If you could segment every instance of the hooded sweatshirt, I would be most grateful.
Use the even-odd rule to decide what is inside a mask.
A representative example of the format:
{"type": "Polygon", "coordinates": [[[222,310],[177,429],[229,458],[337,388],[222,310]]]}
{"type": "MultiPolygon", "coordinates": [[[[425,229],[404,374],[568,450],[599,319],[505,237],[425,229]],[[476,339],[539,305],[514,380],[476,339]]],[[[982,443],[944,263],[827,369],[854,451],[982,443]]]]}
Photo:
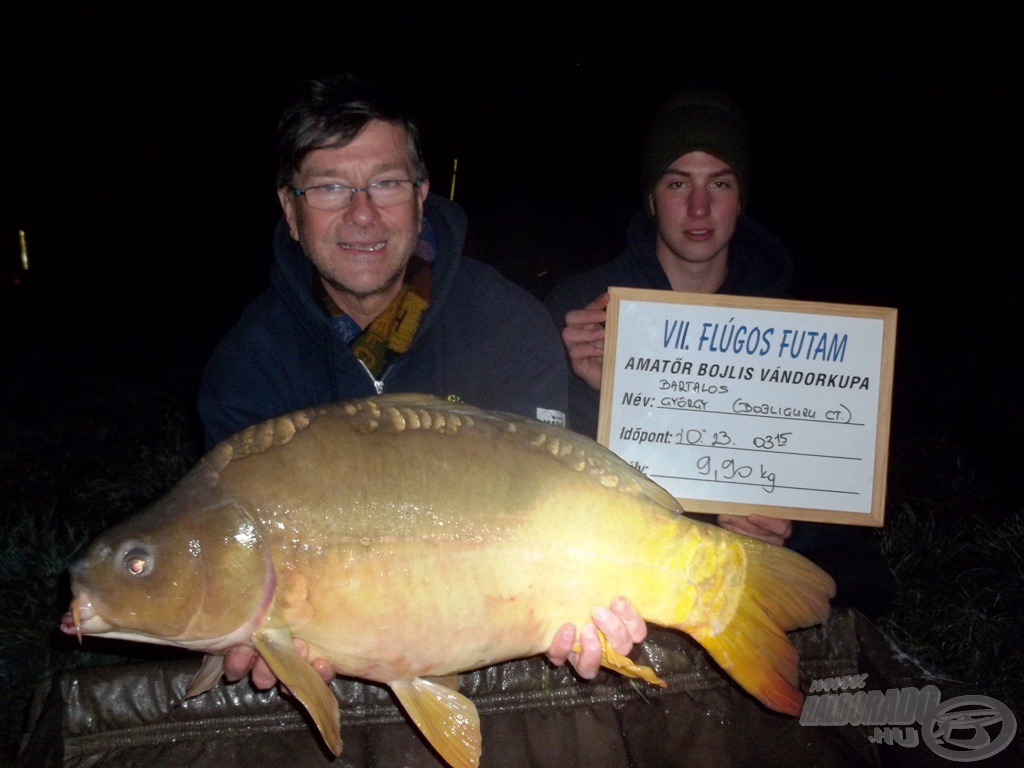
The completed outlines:
{"type": "Polygon", "coordinates": [[[456,398],[476,406],[562,423],[567,409],[568,368],[556,327],[539,301],[491,267],[463,255],[467,229],[466,215],[457,204],[430,194],[425,203],[424,236],[431,240],[427,251],[433,253],[430,304],[409,347],[375,379],[353,352],[316,299],[314,268],[282,220],[276,228],[269,288],[246,307],[236,324],[219,343],[203,371],[198,400],[198,410],[208,448],[245,427],[291,411],[330,402],[389,392],[416,392],[456,398]]]}

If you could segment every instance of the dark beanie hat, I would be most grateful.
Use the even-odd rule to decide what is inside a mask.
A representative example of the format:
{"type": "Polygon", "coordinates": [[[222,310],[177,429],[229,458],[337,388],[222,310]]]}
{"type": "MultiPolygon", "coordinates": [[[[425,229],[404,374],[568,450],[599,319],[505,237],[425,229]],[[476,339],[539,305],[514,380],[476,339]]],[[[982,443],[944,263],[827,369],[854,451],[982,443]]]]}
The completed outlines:
{"type": "Polygon", "coordinates": [[[660,106],[649,128],[643,150],[642,173],[642,188],[644,205],[663,172],[677,159],[690,151],[704,151],[727,163],[735,173],[739,182],[741,203],[745,204],[749,194],[750,180],[750,158],[747,125],[738,106],[729,96],[713,91],[689,88],[675,93],[660,106]]]}

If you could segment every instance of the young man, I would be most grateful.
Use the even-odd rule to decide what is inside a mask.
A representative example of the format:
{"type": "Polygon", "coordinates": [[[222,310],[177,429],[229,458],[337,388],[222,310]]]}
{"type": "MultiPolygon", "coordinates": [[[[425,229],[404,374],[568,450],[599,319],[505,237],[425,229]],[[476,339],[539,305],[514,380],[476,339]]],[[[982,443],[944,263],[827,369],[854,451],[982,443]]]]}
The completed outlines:
{"type": "MultiPolygon", "coordinates": [[[[420,392],[455,398],[479,406],[564,424],[568,371],[556,329],[541,303],[493,269],[462,254],[467,224],[462,210],[452,202],[431,195],[416,126],[372,88],[347,77],[311,83],[307,95],[284,113],[279,125],[278,195],[284,216],[274,236],[274,260],[268,290],[252,302],[218,346],[204,370],[197,404],[208,447],[252,424],[299,408],[385,392],[420,392]]],[[[599,667],[600,647],[593,624],[581,631],[582,654],[570,652],[576,628],[565,624],[554,638],[548,657],[557,665],[569,660],[582,675],[592,677],[599,667]]],[[[647,629],[630,605],[619,603],[595,613],[595,620],[616,650],[626,654],[647,629]]],[[[255,685],[269,688],[277,680],[248,647],[229,653],[224,667],[230,680],[252,672],[255,685]]],[[[328,680],[334,671],[322,660],[313,663],[328,680]]]]}
{"type": "MultiPolygon", "coordinates": [[[[793,273],[790,252],[770,232],[743,214],[750,192],[750,157],[747,125],[735,101],[722,93],[688,88],[673,95],[658,110],[650,126],[643,149],[642,210],[630,221],[627,249],[616,259],[562,282],[544,301],[562,330],[562,337],[573,372],[570,378],[569,427],[596,438],[608,286],[617,286],[777,298],[785,295],[793,273]]],[[[720,515],[717,520],[722,527],[800,551],[836,577],[840,599],[874,616],[888,603],[893,583],[892,574],[879,555],[867,547],[859,532],[848,526],[798,524],[795,531],[790,521],[758,515],[744,517],[720,515]]]]}

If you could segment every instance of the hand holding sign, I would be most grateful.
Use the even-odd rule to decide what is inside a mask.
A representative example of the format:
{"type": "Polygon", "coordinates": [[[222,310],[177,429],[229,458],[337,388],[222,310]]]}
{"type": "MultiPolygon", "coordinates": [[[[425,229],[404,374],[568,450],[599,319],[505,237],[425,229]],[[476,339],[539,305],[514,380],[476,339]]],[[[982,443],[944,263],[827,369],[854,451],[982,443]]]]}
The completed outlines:
{"type": "Polygon", "coordinates": [[[562,332],[563,341],[568,351],[573,372],[596,390],[600,390],[604,355],[606,311],[610,296],[607,292],[599,296],[582,309],[568,312],[565,319],[566,325],[562,332]]]}

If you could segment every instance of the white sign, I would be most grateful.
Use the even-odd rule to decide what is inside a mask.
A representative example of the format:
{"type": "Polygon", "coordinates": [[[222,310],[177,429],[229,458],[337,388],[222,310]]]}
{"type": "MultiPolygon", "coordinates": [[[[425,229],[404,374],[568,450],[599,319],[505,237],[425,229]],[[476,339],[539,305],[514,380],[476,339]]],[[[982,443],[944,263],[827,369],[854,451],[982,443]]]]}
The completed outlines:
{"type": "Polygon", "coordinates": [[[896,317],[896,309],[621,288],[612,287],[608,310],[598,440],[676,496],[687,511],[746,515],[754,513],[793,519],[879,526],[883,524],[896,317]]]}

